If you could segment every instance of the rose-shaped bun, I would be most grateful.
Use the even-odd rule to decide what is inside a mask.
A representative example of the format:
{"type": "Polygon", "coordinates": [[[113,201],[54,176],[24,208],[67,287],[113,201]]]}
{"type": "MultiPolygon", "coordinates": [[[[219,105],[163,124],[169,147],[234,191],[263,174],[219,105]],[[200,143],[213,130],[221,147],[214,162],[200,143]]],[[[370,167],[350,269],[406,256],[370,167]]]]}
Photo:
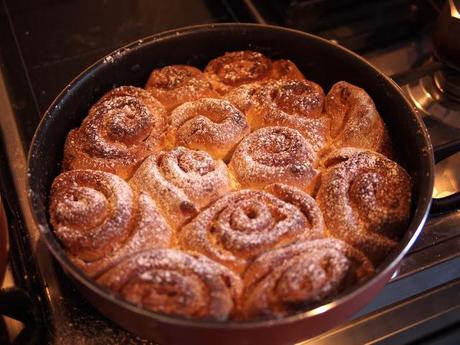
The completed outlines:
{"type": "Polygon", "coordinates": [[[125,181],[116,175],[100,171],[86,170],[73,170],[59,175],[53,182],[50,198],[50,220],[55,233],[69,254],[73,262],[89,276],[97,276],[115,264],[124,256],[148,249],[168,247],[173,244],[173,235],[171,229],[158,211],[154,202],[148,195],[135,193],[125,181]]]}
{"type": "Polygon", "coordinates": [[[164,105],[167,110],[171,110],[183,103],[199,99],[205,97],[217,97],[218,95],[212,88],[209,82],[201,71],[195,67],[183,65],[173,65],[153,70],[146,84],[145,88],[157,99],[164,105]]]}
{"type": "Polygon", "coordinates": [[[212,155],[215,159],[225,159],[230,156],[234,148],[243,137],[250,131],[244,114],[229,102],[221,99],[203,98],[197,101],[185,103],[174,110],[171,115],[171,126],[172,130],[170,134],[174,146],[184,146],[192,149],[196,149],[206,151],[212,155]]]}
{"type": "Polygon", "coordinates": [[[245,292],[243,298],[242,313],[245,319],[262,318],[279,318],[315,305],[327,298],[332,296],[357,283],[373,272],[373,265],[360,251],[337,239],[329,238],[300,242],[270,251],[257,258],[248,268],[244,275],[245,292]]]}
{"type": "Polygon", "coordinates": [[[145,157],[159,150],[163,144],[164,137],[166,132],[166,110],[150,93],[142,89],[130,86],[124,86],[112,90],[100,99],[90,110],[80,127],[71,131],[67,137],[64,149],[63,170],[86,169],[101,170],[116,174],[126,179],[130,177],[136,168],[145,157]]]}
{"type": "Polygon", "coordinates": [[[156,202],[171,225],[176,228],[194,216],[203,208],[230,190],[230,181],[226,165],[220,160],[214,160],[207,152],[192,150],[182,147],[178,147],[172,150],[162,151],[146,159],[135,173],[129,183],[136,189],[148,193],[156,202]]]}
{"type": "Polygon", "coordinates": [[[276,184],[268,187],[266,191],[243,190],[226,195],[214,203],[181,229],[179,236],[179,245],[188,250],[198,251],[238,272],[243,272],[248,263],[265,251],[300,240],[320,238],[324,236],[324,226],[321,213],[313,198],[301,191],[286,185],[276,184]]]}
{"type": "Polygon", "coordinates": [[[265,186],[272,183],[283,183],[297,187],[303,190],[310,190],[317,174],[317,172],[314,165],[317,157],[312,148],[297,130],[284,127],[266,127],[255,131],[243,139],[236,149],[229,165],[230,171],[240,186],[261,189],[265,186]]]}
{"type": "Polygon", "coordinates": [[[324,162],[325,168],[321,177],[321,182],[316,199],[323,212],[327,229],[332,236],[339,238],[359,249],[377,265],[393,249],[397,246],[400,237],[407,226],[410,214],[411,196],[411,180],[409,175],[401,166],[382,155],[372,151],[363,150],[352,148],[342,148],[332,153],[324,162]]]}
{"type": "Polygon", "coordinates": [[[98,279],[99,283],[107,287],[127,300],[133,303],[156,312],[198,319],[213,319],[223,321],[233,314],[238,304],[242,289],[242,283],[240,278],[230,270],[201,255],[189,253],[171,249],[159,249],[140,253],[127,258],[120,264],[107,272],[98,279]]]}

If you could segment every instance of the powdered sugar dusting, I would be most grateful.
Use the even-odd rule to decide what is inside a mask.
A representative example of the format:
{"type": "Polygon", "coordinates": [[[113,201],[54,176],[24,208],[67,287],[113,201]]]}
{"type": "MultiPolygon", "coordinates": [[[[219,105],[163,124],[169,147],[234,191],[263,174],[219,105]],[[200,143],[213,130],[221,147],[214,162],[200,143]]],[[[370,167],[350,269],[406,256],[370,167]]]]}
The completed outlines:
{"type": "Polygon", "coordinates": [[[199,100],[185,103],[174,110],[171,115],[171,120],[172,134],[175,140],[176,145],[196,149],[204,150],[211,154],[215,159],[223,159],[227,157],[237,143],[250,131],[245,116],[235,107],[229,102],[225,100],[209,98],[204,98],[199,100]]]}
{"type": "Polygon", "coordinates": [[[280,60],[272,61],[261,53],[252,51],[237,51],[227,53],[210,61],[205,69],[205,75],[212,85],[215,91],[222,95],[239,86],[256,82],[262,82],[272,80],[304,80],[304,76],[290,60],[280,60]]]}
{"type": "Polygon", "coordinates": [[[159,249],[144,252],[131,256],[120,264],[101,276],[98,280],[101,284],[109,287],[129,300],[146,308],[170,314],[199,318],[209,318],[221,320],[227,319],[238,301],[242,292],[242,283],[239,277],[229,270],[203,256],[170,249],[159,249]]]}
{"type": "MultiPolygon", "coordinates": [[[[199,251],[233,269],[237,272],[242,272],[248,263],[258,255],[271,248],[295,241],[300,238],[317,238],[322,236],[323,224],[317,213],[319,209],[311,204],[315,202],[307,196],[303,198],[299,196],[296,201],[290,194],[290,186],[280,186],[276,188],[269,188],[267,192],[247,190],[242,190],[223,197],[200,214],[191,222],[182,228],[179,238],[180,245],[185,248],[199,251]]],[[[294,194],[305,194],[297,189],[294,194]]]]}
{"type": "MultiPolygon", "coordinates": [[[[391,155],[388,133],[371,98],[364,90],[345,82],[335,84],[326,97],[320,85],[306,79],[290,60],[271,60],[259,52],[241,51],[228,53],[209,62],[204,73],[192,66],[175,65],[154,69],[144,89],[128,86],[116,88],[104,95],[91,109],[80,127],[71,131],[66,139],[63,167],[66,172],[57,177],[52,187],[50,209],[51,223],[73,262],[87,274],[133,303],[163,313],[195,318],[230,319],[284,316],[331,296],[370,273],[372,266],[361,251],[377,264],[394,247],[407,223],[410,207],[410,178],[399,165],[369,149],[391,155]],[[362,251],[357,250],[341,241],[326,236],[339,237],[362,251]]],[[[123,49],[104,58],[103,63],[111,63],[125,55],[123,49]]]]}
{"type": "Polygon", "coordinates": [[[58,176],[53,183],[51,194],[51,203],[50,208],[51,222],[57,235],[67,249],[74,255],[84,260],[95,260],[114,250],[116,246],[114,239],[122,241],[131,233],[131,219],[133,211],[133,194],[127,183],[117,176],[102,172],[87,170],[77,170],[64,173],[58,176]]]}
{"type": "Polygon", "coordinates": [[[122,48],[109,55],[106,56],[102,61],[103,64],[109,64],[113,63],[118,59],[122,58],[130,49],[128,48],[122,48]]]}
{"type": "Polygon", "coordinates": [[[260,53],[251,51],[239,51],[237,52],[225,53],[225,54],[209,62],[205,69],[205,75],[218,93],[223,94],[227,92],[232,87],[238,86],[247,83],[253,82],[268,77],[271,66],[271,60],[260,53]]]}
{"type": "Polygon", "coordinates": [[[101,98],[90,110],[88,115],[78,129],[71,131],[66,141],[64,152],[64,166],[68,169],[90,168],[115,173],[125,178],[130,176],[137,164],[149,154],[155,152],[162,143],[166,130],[166,112],[163,106],[145,90],[133,87],[126,86],[114,89],[101,98]]]}
{"type": "Polygon", "coordinates": [[[332,235],[342,239],[361,249],[375,261],[379,262],[390,250],[396,246],[399,235],[404,229],[408,220],[410,207],[411,191],[410,177],[401,167],[384,156],[374,152],[362,150],[348,151],[348,159],[329,166],[322,176],[317,199],[323,212],[327,226],[332,235]]]}
{"type": "Polygon", "coordinates": [[[206,79],[201,71],[194,67],[182,65],[173,65],[153,70],[146,85],[146,89],[152,93],[169,111],[182,103],[199,99],[205,97],[217,97],[217,95],[212,89],[211,85],[206,79]]]}
{"type": "Polygon", "coordinates": [[[267,127],[258,130],[252,133],[244,139],[237,147],[230,163],[230,168],[239,183],[244,187],[262,188],[271,183],[280,182],[295,186],[305,190],[317,173],[313,165],[316,160],[316,155],[313,150],[298,131],[284,127],[267,127]]]}
{"type": "Polygon", "coordinates": [[[273,250],[259,257],[248,269],[244,275],[244,279],[246,288],[242,308],[243,315],[248,319],[256,317],[262,318],[271,317],[282,317],[296,311],[297,308],[307,305],[312,306],[327,297],[337,293],[349,285],[357,282],[365,276],[372,272],[373,266],[361,253],[343,242],[333,239],[323,239],[313,241],[301,242],[273,250]]]}
{"type": "Polygon", "coordinates": [[[140,190],[144,190],[152,196],[156,201],[173,227],[178,227],[195,215],[200,210],[230,190],[230,182],[226,166],[221,160],[213,160],[211,156],[205,152],[192,150],[182,147],[178,147],[169,151],[163,151],[145,160],[133,177],[130,183],[140,190]]]}
{"type": "Polygon", "coordinates": [[[229,92],[225,97],[236,104],[240,109],[246,113],[250,126],[256,128],[271,126],[282,126],[292,128],[298,130],[306,139],[316,152],[322,150],[328,142],[329,138],[329,118],[323,114],[324,92],[320,86],[310,81],[304,80],[278,80],[261,83],[256,83],[244,85],[229,92]]]}
{"type": "Polygon", "coordinates": [[[384,124],[370,96],[362,89],[343,81],[334,84],[326,98],[325,105],[325,112],[331,119],[331,135],[334,140],[334,147],[345,147],[349,146],[373,150],[387,155],[390,151],[388,135],[384,124]]]}

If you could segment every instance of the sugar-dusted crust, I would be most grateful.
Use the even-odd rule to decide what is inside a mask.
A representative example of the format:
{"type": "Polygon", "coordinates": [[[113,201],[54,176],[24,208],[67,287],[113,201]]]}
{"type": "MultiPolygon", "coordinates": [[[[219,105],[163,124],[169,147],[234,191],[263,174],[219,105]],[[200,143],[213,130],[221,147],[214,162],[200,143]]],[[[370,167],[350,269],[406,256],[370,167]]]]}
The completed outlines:
{"type": "Polygon", "coordinates": [[[242,273],[250,262],[259,255],[271,249],[303,239],[312,239],[324,237],[324,225],[322,215],[314,199],[304,192],[286,185],[276,184],[267,187],[266,191],[242,190],[226,195],[202,212],[193,220],[181,229],[179,236],[179,244],[183,248],[200,252],[232,269],[236,272],[242,273]]]}
{"type": "Polygon", "coordinates": [[[171,110],[180,105],[186,102],[196,100],[205,97],[217,97],[218,95],[212,88],[211,84],[200,70],[194,67],[185,65],[173,65],[155,69],[152,71],[145,87],[150,93],[164,105],[167,110],[171,110]]]}
{"type": "Polygon", "coordinates": [[[177,147],[171,150],[162,151],[147,158],[135,173],[130,183],[136,190],[144,191],[154,199],[164,215],[173,228],[177,228],[198,214],[198,212],[223,195],[231,190],[230,179],[227,168],[224,162],[220,160],[214,160],[207,152],[188,149],[183,147],[177,147]]]}
{"type": "Polygon", "coordinates": [[[171,130],[170,135],[175,146],[184,146],[193,149],[203,150],[209,152],[215,159],[223,159],[228,158],[231,154],[234,148],[245,135],[249,133],[249,127],[245,115],[229,102],[223,99],[207,98],[203,98],[196,101],[184,103],[173,111],[170,118],[171,130]]]}
{"type": "Polygon", "coordinates": [[[236,149],[233,155],[229,165],[231,172],[240,186],[244,188],[253,188],[260,189],[269,184],[278,182],[283,183],[297,187],[302,190],[307,190],[312,183],[317,174],[317,170],[315,168],[316,154],[310,145],[297,130],[279,126],[277,127],[267,127],[259,129],[255,131],[243,139],[236,149]]]}
{"type": "Polygon", "coordinates": [[[69,132],[64,149],[63,173],[54,180],[50,197],[50,219],[56,234],[72,261],[88,275],[123,298],[142,307],[158,312],[188,318],[222,320],[247,320],[263,318],[280,318],[316,306],[364,280],[398,244],[410,217],[412,183],[408,173],[392,159],[393,153],[386,127],[371,97],[361,88],[343,81],[338,82],[328,91],[306,77],[292,61],[285,59],[273,60],[259,52],[246,50],[226,53],[210,61],[203,70],[189,65],[174,65],[153,69],[143,89],[131,86],[115,88],[93,105],[80,127],[69,132]]]}
{"type": "Polygon", "coordinates": [[[317,200],[323,212],[327,228],[331,235],[341,239],[361,250],[376,264],[380,263],[397,245],[400,237],[407,227],[410,213],[411,199],[411,179],[403,168],[383,155],[372,151],[352,148],[343,148],[332,152],[330,156],[325,159],[325,169],[322,174],[317,200]]]}
{"type": "Polygon", "coordinates": [[[204,71],[206,77],[211,83],[213,88],[218,94],[223,95],[235,88],[250,83],[274,80],[303,80],[304,76],[293,62],[289,60],[279,60],[273,61],[261,53],[247,50],[226,53],[210,61],[204,71]]]}
{"type": "Polygon", "coordinates": [[[230,270],[202,255],[170,249],[158,249],[142,252],[128,257],[118,265],[107,272],[97,280],[100,284],[109,288],[129,301],[150,310],[183,317],[201,319],[227,320],[237,309],[242,291],[242,283],[240,278],[230,270]]]}
{"type": "Polygon", "coordinates": [[[115,264],[124,256],[148,249],[168,247],[172,246],[174,242],[174,235],[171,229],[159,212],[155,203],[147,194],[134,192],[125,181],[116,175],[100,171],[88,170],[74,170],[60,174],[53,182],[50,198],[50,219],[57,236],[70,255],[75,264],[91,277],[96,277],[115,264]]]}
{"type": "Polygon", "coordinates": [[[392,156],[391,149],[391,145],[386,127],[377,110],[373,101],[366,91],[361,88],[344,81],[340,81],[333,85],[326,98],[325,103],[325,112],[330,119],[331,123],[331,132],[332,142],[331,149],[343,147],[354,147],[372,150],[388,156],[392,156]]]}
{"type": "Polygon", "coordinates": [[[282,79],[258,83],[246,84],[234,89],[224,96],[246,114],[250,128],[255,129],[270,126],[281,126],[291,128],[299,131],[309,143],[315,152],[319,152],[327,147],[330,141],[330,118],[323,113],[325,95],[323,89],[316,83],[306,80],[298,80],[282,79]]]}
{"type": "Polygon", "coordinates": [[[256,259],[246,271],[244,275],[245,292],[242,304],[242,314],[244,319],[263,318],[279,318],[316,305],[324,299],[332,296],[357,283],[373,272],[373,265],[360,251],[340,240],[328,238],[309,241],[302,241],[267,252],[256,259]]]}
{"type": "Polygon", "coordinates": [[[136,168],[145,157],[157,151],[162,147],[166,130],[166,109],[150,93],[142,89],[130,86],[124,86],[112,90],[103,96],[90,110],[80,127],[71,131],[67,137],[64,149],[63,170],[86,169],[100,170],[116,174],[126,179],[130,177],[136,168]]]}

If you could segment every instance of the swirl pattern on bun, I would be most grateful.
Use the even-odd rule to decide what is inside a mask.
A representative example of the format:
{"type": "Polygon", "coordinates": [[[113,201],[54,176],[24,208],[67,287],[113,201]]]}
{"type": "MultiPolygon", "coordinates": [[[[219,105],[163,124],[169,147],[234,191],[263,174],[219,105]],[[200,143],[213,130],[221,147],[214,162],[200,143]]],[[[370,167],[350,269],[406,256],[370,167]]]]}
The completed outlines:
{"type": "Polygon", "coordinates": [[[125,179],[129,178],[140,163],[145,157],[157,151],[162,147],[166,129],[166,110],[150,93],[142,89],[130,86],[124,86],[112,90],[102,97],[91,109],[79,128],[70,131],[65,143],[63,165],[64,170],[85,169],[101,170],[119,175],[125,179]]]}
{"type": "Polygon", "coordinates": [[[150,75],[145,87],[150,93],[164,105],[167,110],[171,110],[183,103],[199,99],[205,97],[216,97],[219,95],[212,89],[211,85],[200,70],[194,67],[185,65],[173,65],[153,70],[150,75]]]}
{"type": "Polygon", "coordinates": [[[156,312],[190,318],[200,319],[227,320],[236,310],[242,290],[242,283],[240,278],[230,270],[201,255],[184,252],[172,249],[159,249],[144,252],[128,257],[124,261],[101,276],[97,281],[102,285],[107,287],[125,299],[135,304],[156,312]]]}
{"type": "Polygon", "coordinates": [[[299,240],[320,238],[324,236],[324,226],[321,213],[313,198],[301,191],[285,185],[269,186],[266,191],[243,190],[229,194],[220,199],[202,212],[193,220],[182,228],[179,235],[179,245],[183,248],[200,252],[239,273],[243,272],[248,263],[265,251],[299,240]]]}
{"type": "Polygon", "coordinates": [[[269,184],[278,182],[283,183],[297,187],[303,190],[307,190],[312,184],[317,172],[314,166],[317,156],[311,147],[298,131],[285,127],[266,127],[255,131],[242,140],[237,147],[229,164],[230,170],[238,183],[244,188],[250,187],[260,189],[269,184]]]}
{"type": "Polygon", "coordinates": [[[197,101],[185,103],[174,110],[171,115],[172,140],[176,146],[184,146],[188,148],[206,151],[212,155],[215,159],[225,159],[231,154],[235,146],[245,135],[249,133],[249,128],[244,114],[226,100],[209,98],[203,98],[197,101]]]}
{"type": "Polygon", "coordinates": [[[174,243],[174,237],[171,229],[158,211],[155,203],[148,195],[135,193],[125,181],[116,175],[100,171],[86,170],[74,170],[60,174],[53,182],[50,198],[50,219],[57,237],[70,254],[72,261],[87,274],[92,277],[97,276],[115,264],[124,256],[148,249],[168,247],[174,243]]]}
{"type": "Polygon", "coordinates": [[[325,103],[325,112],[331,121],[331,135],[334,141],[333,148],[348,147],[354,147],[376,151],[390,157],[392,156],[390,140],[388,134],[385,124],[379,114],[372,99],[365,90],[344,81],[340,81],[333,85],[326,98],[325,103]]]}
{"type": "Polygon", "coordinates": [[[316,200],[323,212],[327,228],[331,235],[341,239],[359,249],[378,265],[397,245],[399,239],[408,223],[410,213],[411,197],[411,180],[409,175],[401,166],[382,155],[376,152],[352,148],[343,148],[333,152],[326,160],[324,164],[326,169],[322,172],[321,181],[316,200]]]}
{"type": "Polygon", "coordinates": [[[373,272],[373,265],[360,251],[339,240],[330,238],[299,242],[267,252],[257,258],[248,268],[243,277],[245,288],[242,305],[242,314],[245,319],[264,318],[280,318],[316,305],[325,299],[332,296],[357,283],[373,272]]]}
{"type": "Polygon", "coordinates": [[[230,181],[225,163],[220,160],[214,160],[207,152],[192,150],[182,147],[177,147],[172,150],[162,151],[146,159],[136,172],[130,182],[136,189],[148,193],[157,203],[170,224],[176,228],[194,216],[203,208],[230,190],[230,181]]]}
{"type": "Polygon", "coordinates": [[[323,108],[325,95],[321,87],[316,83],[306,80],[279,80],[260,84],[255,83],[241,86],[228,93],[225,97],[232,102],[241,110],[246,114],[251,128],[258,128],[270,126],[282,126],[298,130],[305,138],[316,152],[325,148],[329,141],[329,133],[330,119],[323,112],[323,108]]]}

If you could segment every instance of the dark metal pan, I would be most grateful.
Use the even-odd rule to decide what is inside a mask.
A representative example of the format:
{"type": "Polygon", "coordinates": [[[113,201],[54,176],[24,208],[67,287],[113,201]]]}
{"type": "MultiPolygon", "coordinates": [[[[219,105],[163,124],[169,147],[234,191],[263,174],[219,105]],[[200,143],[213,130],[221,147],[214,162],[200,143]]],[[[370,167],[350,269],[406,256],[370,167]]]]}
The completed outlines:
{"type": "MultiPolygon", "coordinates": [[[[48,109],[37,130],[29,154],[29,194],[35,220],[49,249],[82,293],[99,311],[123,327],[143,337],[153,339],[163,344],[250,344],[254,343],[273,344],[289,344],[318,334],[338,324],[362,307],[379,292],[397,268],[401,259],[417,238],[428,215],[432,198],[434,159],[433,151],[425,126],[396,84],[359,56],[326,40],[301,32],[278,27],[246,24],[221,24],[190,27],[155,35],[128,45],[94,64],[69,84],[48,109]],[[107,91],[119,85],[144,85],[151,70],[155,67],[171,64],[187,64],[202,67],[210,60],[226,52],[244,49],[258,50],[273,58],[287,58],[293,60],[308,78],[320,84],[327,91],[336,81],[344,80],[364,88],[371,96],[388,127],[401,164],[407,169],[414,181],[414,196],[411,220],[398,249],[394,251],[367,281],[311,310],[278,320],[243,322],[202,322],[167,316],[144,310],[115,296],[97,285],[74,267],[54,235],[49,224],[47,212],[49,190],[54,177],[59,173],[64,141],[68,132],[79,125],[92,104],[107,91]]],[[[443,207],[454,207],[452,202],[443,207]]]]}
{"type": "Polygon", "coordinates": [[[8,242],[8,231],[6,215],[4,211],[2,199],[0,194],[0,285],[1,287],[4,277],[7,264],[8,242]]]}

